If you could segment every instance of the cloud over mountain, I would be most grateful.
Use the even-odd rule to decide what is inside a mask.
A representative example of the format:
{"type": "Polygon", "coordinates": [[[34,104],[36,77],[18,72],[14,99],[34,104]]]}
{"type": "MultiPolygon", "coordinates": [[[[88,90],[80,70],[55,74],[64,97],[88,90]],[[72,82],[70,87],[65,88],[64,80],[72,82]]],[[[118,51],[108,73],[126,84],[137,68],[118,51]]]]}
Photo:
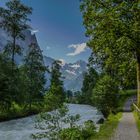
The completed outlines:
{"type": "Polygon", "coordinates": [[[67,47],[69,48],[73,48],[74,50],[74,52],[66,54],[68,55],[66,56],[75,56],[85,51],[87,47],[86,43],[83,43],[79,44],[72,44],[67,47]]]}

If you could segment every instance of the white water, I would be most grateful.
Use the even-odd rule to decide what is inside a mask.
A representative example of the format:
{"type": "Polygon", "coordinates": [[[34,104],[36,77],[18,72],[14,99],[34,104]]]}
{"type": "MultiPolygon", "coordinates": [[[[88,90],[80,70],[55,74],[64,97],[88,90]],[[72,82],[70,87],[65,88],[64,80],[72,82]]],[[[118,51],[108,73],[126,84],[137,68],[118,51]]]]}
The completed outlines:
{"type": "MultiPolygon", "coordinates": [[[[34,123],[36,116],[31,116],[33,117],[22,118],[24,119],[18,119],[1,123],[0,124],[0,140],[32,140],[30,136],[32,134],[34,134],[39,131],[40,130],[38,130],[34,128],[35,122],[34,123]]],[[[103,117],[101,113],[98,112],[96,108],[88,105],[87,105],[69,104],[68,106],[69,110],[69,114],[74,115],[78,114],[80,115],[80,119],[78,123],[78,125],[82,125],[85,121],[90,120],[94,121],[95,125],[99,119],[103,117]]]]}

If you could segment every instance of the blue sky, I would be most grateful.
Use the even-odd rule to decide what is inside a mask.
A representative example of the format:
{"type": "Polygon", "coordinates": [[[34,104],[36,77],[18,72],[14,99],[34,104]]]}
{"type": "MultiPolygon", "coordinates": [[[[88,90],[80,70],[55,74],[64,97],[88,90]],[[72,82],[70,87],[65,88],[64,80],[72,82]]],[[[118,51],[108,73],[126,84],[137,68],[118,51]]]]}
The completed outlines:
{"type": "MultiPolygon", "coordinates": [[[[79,9],[80,4],[79,0],[21,0],[25,3],[33,8],[33,13],[30,17],[31,19],[31,23],[30,23],[32,27],[34,32],[36,32],[36,35],[40,46],[43,51],[44,55],[52,57],[58,59],[63,59],[67,62],[74,62],[80,59],[87,61],[88,58],[91,52],[89,48],[87,48],[85,43],[87,39],[84,34],[85,30],[82,24],[82,16],[79,9]]],[[[0,0],[0,5],[4,6],[4,3],[8,0],[0,0]]]]}

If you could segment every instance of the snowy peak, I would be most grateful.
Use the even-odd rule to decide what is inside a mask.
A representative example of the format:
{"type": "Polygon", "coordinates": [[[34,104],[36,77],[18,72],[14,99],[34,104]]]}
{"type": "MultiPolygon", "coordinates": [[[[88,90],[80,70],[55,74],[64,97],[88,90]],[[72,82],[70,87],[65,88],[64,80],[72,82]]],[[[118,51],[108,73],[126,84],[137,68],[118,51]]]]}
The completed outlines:
{"type": "MultiPolygon", "coordinates": [[[[62,75],[64,78],[64,85],[65,89],[74,91],[78,91],[81,90],[82,85],[83,81],[83,73],[87,71],[87,64],[86,62],[82,60],[78,60],[77,62],[73,63],[62,63],[61,68],[62,75]]],[[[44,56],[44,59],[45,65],[51,67],[51,66],[54,61],[55,60],[49,57],[44,56]]]]}

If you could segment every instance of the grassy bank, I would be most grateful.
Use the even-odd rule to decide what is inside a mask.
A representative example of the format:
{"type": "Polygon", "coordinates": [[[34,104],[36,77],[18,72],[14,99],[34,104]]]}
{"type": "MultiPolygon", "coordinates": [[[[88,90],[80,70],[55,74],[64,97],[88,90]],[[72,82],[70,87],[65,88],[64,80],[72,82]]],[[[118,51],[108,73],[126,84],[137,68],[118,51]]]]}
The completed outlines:
{"type": "Polygon", "coordinates": [[[111,114],[108,118],[104,123],[105,124],[102,124],[98,133],[97,133],[93,136],[92,136],[90,140],[94,140],[92,139],[97,140],[110,140],[108,139],[112,137],[111,136],[115,133],[114,132],[118,125],[119,121],[122,116],[122,113],[119,113],[115,115],[111,114]]]}
{"type": "Polygon", "coordinates": [[[48,111],[50,111],[48,106],[41,104],[43,105],[39,104],[33,104],[30,110],[29,106],[21,105],[19,105],[15,103],[13,103],[10,109],[9,107],[9,110],[4,110],[0,108],[0,122],[7,121],[15,119],[17,119],[21,118],[26,117],[37,114],[41,112],[48,111]]]}
{"type": "Polygon", "coordinates": [[[140,133],[140,114],[138,114],[135,110],[134,113],[133,111],[136,122],[139,133],[140,133]]]}
{"type": "Polygon", "coordinates": [[[1,111],[0,114],[0,122],[7,121],[15,119],[17,119],[29,116],[37,114],[41,112],[38,108],[37,110],[37,106],[36,108],[32,108],[31,110],[23,110],[22,108],[18,110],[14,110],[13,112],[13,110],[5,111],[1,111]]]}

